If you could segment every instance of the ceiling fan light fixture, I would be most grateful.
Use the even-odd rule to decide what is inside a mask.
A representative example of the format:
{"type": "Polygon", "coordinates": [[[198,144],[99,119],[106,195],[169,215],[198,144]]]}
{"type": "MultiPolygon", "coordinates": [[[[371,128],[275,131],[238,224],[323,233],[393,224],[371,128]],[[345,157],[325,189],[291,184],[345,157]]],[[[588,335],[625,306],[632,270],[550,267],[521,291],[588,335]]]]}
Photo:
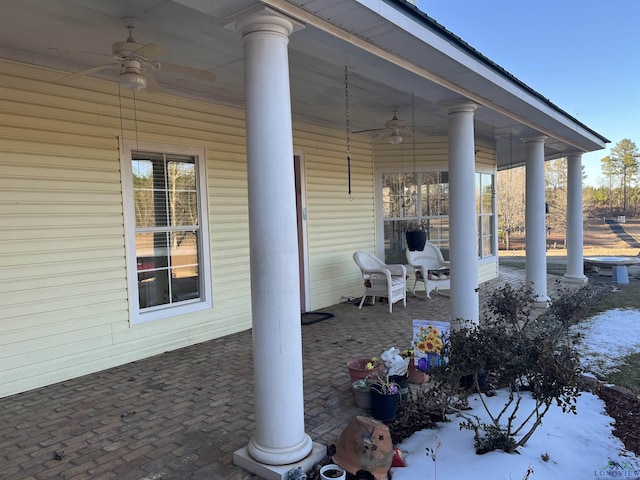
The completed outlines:
{"type": "Polygon", "coordinates": [[[133,92],[137,92],[146,88],[147,84],[147,81],[145,77],[139,73],[131,72],[125,72],[119,75],[119,81],[120,85],[133,91],[133,92]]]}
{"type": "Polygon", "coordinates": [[[390,144],[396,145],[401,143],[403,139],[398,133],[394,132],[389,136],[388,140],[390,144]]]}

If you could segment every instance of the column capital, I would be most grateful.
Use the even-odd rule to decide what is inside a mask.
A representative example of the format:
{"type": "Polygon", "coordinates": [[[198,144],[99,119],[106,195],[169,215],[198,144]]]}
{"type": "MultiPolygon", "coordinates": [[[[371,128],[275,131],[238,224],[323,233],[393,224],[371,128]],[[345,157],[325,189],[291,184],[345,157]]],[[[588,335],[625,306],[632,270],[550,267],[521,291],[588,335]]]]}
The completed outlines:
{"type": "Polygon", "coordinates": [[[454,113],[473,112],[478,108],[479,104],[469,101],[457,101],[453,102],[445,102],[441,104],[441,105],[449,115],[454,113]]]}
{"type": "Polygon", "coordinates": [[[576,159],[581,160],[583,153],[584,152],[575,152],[573,153],[567,154],[566,156],[568,160],[571,159],[576,159]]]}
{"type": "Polygon", "coordinates": [[[278,11],[265,5],[260,4],[239,11],[222,19],[222,24],[226,29],[240,33],[243,37],[249,34],[258,32],[269,33],[276,33],[288,37],[294,32],[302,29],[306,26],[301,22],[278,11]]]}
{"type": "Polygon", "coordinates": [[[537,136],[527,137],[522,139],[525,144],[528,143],[544,143],[548,137],[544,135],[541,135],[537,136]]]}

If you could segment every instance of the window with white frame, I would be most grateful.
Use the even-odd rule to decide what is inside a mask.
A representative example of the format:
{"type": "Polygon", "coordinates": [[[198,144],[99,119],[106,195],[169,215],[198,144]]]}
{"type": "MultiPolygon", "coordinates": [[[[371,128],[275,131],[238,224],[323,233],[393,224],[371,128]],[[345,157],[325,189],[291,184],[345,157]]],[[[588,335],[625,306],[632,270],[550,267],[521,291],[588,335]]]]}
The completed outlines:
{"type": "Polygon", "coordinates": [[[133,323],[140,323],[211,307],[210,290],[210,270],[208,250],[209,246],[206,207],[206,190],[204,162],[204,150],[191,147],[168,146],[143,142],[125,142],[123,152],[122,167],[127,243],[129,300],[133,323]]]}
{"type": "Polygon", "coordinates": [[[495,237],[494,220],[495,200],[494,175],[486,173],[476,173],[476,210],[478,218],[478,256],[482,258],[495,255],[495,237]]]}
{"type": "MultiPolygon", "coordinates": [[[[381,174],[381,193],[385,256],[385,263],[406,263],[404,251],[406,244],[404,233],[409,225],[416,222],[423,225],[427,233],[428,241],[438,246],[446,257],[449,249],[449,174],[445,171],[386,172],[381,174]]],[[[479,258],[495,255],[494,238],[494,217],[493,174],[483,173],[476,173],[479,258]]]]}

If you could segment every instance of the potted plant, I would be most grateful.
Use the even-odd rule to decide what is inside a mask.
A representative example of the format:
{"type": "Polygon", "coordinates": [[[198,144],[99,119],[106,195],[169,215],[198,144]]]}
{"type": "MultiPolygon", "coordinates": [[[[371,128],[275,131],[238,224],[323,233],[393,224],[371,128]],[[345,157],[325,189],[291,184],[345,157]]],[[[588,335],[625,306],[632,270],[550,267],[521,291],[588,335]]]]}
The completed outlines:
{"type": "Polygon", "coordinates": [[[423,371],[419,370],[415,363],[414,350],[412,348],[402,351],[401,354],[402,356],[409,359],[409,363],[407,369],[407,376],[410,383],[415,384],[422,384],[427,382],[430,377],[428,373],[426,373],[426,369],[423,369],[423,371]]]}
{"type": "Polygon", "coordinates": [[[380,358],[384,365],[382,372],[378,372],[373,380],[370,393],[371,399],[371,414],[373,418],[384,421],[393,420],[402,394],[401,388],[405,389],[405,395],[408,396],[408,390],[409,386],[407,372],[407,367],[410,359],[401,357],[399,349],[392,347],[382,353],[380,358]]]}
{"type": "Polygon", "coordinates": [[[371,403],[371,386],[373,381],[369,379],[359,379],[352,383],[352,386],[354,394],[356,405],[364,409],[370,409],[371,403]]]}
{"type": "Polygon", "coordinates": [[[412,220],[407,222],[404,226],[407,248],[411,251],[423,251],[427,238],[427,220],[412,220]]]}
{"type": "Polygon", "coordinates": [[[392,347],[381,354],[381,359],[384,363],[384,367],[391,381],[400,387],[400,398],[405,401],[408,397],[409,389],[408,366],[410,362],[410,358],[402,355],[399,349],[392,347]]]}
{"type": "Polygon", "coordinates": [[[382,369],[382,365],[377,357],[371,357],[369,358],[364,358],[354,359],[347,362],[347,366],[352,384],[357,380],[373,377],[382,369]]]}
{"type": "Polygon", "coordinates": [[[390,421],[395,418],[400,396],[400,387],[392,380],[388,374],[378,374],[375,381],[371,386],[371,416],[375,419],[382,421],[390,421]]]}

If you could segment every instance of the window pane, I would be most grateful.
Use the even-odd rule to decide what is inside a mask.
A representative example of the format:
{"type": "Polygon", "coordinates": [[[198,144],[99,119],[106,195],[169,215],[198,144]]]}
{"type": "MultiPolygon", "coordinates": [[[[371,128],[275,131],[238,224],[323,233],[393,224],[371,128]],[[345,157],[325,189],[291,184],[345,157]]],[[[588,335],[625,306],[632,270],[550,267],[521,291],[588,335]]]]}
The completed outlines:
{"type": "Polygon", "coordinates": [[[143,270],[163,268],[168,268],[168,260],[167,241],[165,233],[136,233],[136,247],[138,270],[143,270]],[[144,264],[144,268],[140,267],[144,264]]]}
{"type": "Polygon", "coordinates": [[[406,263],[404,252],[405,245],[404,232],[401,221],[384,221],[384,228],[385,250],[385,262],[391,264],[406,263]]]}
{"type": "Polygon", "coordinates": [[[183,232],[174,232],[170,233],[171,245],[171,268],[184,267],[181,272],[185,273],[185,268],[192,270],[189,276],[196,276],[198,268],[198,250],[197,233],[194,231],[185,231],[183,232]]]}
{"type": "Polygon", "coordinates": [[[196,192],[172,192],[170,196],[171,214],[171,225],[173,226],[198,225],[198,215],[197,196],[196,192]]]}
{"type": "Polygon", "coordinates": [[[489,214],[493,213],[493,194],[492,175],[484,174],[481,175],[482,189],[482,206],[481,213],[489,214]]]}
{"type": "Polygon", "coordinates": [[[139,307],[142,309],[162,305],[168,303],[169,295],[169,284],[168,269],[155,271],[150,274],[138,273],[138,285],[139,307]]]}
{"type": "Polygon", "coordinates": [[[493,216],[489,215],[484,215],[479,217],[479,231],[481,236],[479,246],[479,256],[484,257],[489,256],[494,254],[492,223],[493,216]]]}
{"type": "Polygon", "coordinates": [[[172,301],[177,302],[200,298],[200,284],[197,272],[197,268],[188,267],[186,268],[177,268],[172,270],[172,301]]]}
{"type": "Polygon", "coordinates": [[[428,216],[449,215],[449,200],[448,177],[447,172],[429,172],[422,175],[423,183],[421,191],[422,193],[422,216],[428,216]]]}
{"type": "Polygon", "coordinates": [[[416,174],[412,173],[391,173],[382,175],[382,200],[383,214],[384,218],[412,217],[416,216],[417,193],[416,174]]]}

